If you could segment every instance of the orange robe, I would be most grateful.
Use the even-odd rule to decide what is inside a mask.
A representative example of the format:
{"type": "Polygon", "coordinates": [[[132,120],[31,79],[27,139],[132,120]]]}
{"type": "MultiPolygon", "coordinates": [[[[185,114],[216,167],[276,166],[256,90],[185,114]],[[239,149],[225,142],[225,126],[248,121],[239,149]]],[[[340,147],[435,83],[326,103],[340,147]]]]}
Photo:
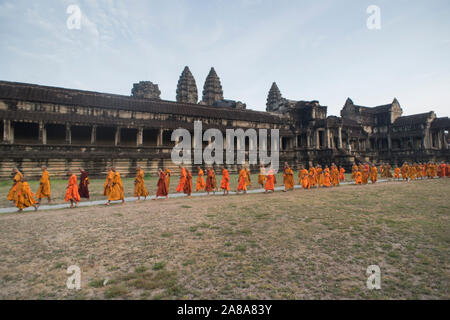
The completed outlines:
{"type": "Polygon", "coordinates": [[[341,181],[345,181],[345,170],[342,166],[340,169],[339,176],[339,180],[341,181]]]}
{"type": "Polygon", "coordinates": [[[183,192],[189,196],[191,195],[192,191],[192,176],[190,171],[188,171],[186,179],[186,181],[183,188],[183,192]]]}
{"type": "Polygon", "coordinates": [[[309,177],[308,170],[304,169],[301,169],[299,173],[299,181],[302,186],[303,189],[310,189],[309,181],[309,177]]]}
{"type": "Polygon", "coordinates": [[[78,190],[77,178],[76,175],[72,174],[72,175],[69,179],[68,186],[66,190],[65,199],[66,202],[72,201],[76,202],[80,202],[80,196],[78,190]]]}
{"type": "Polygon", "coordinates": [[[260,172],[258,176],[258,184],[260,185],[264,185],[265,183],[266,176],[265,175],[265,168],[262,168],[261,167],[260,172]]]}
{"type": "Polygon", "coordinates": [[[405,164],[401,167],[401,175],[403,180],[407,180],[408,178],[409,166],[405,164]]]}
{"type": "Polygon", "coordinates": [[[38,190],[36,194],[36,197],[39,199],[46,198],[50,198],[51,196],[51,190],[49,176],[49,172],[46,170],[42,172],[42,175],[40,181],[40,185],[38,190]]]}
{"type": "Polygon", "coordinates": [[[395,179],[399,179],[400,177],[400,168],[396,167],[394,171],[394,175],[395,179]]]}
{"type": "Polygon", "coordinates": [[[163,172],[162,171],[159,175],[159,178],[157,184],[157,188],[156,197],[162,196],[166,197],[168,195],[167,180],[167,176],[166,178],[167,173],[163,172]]]}
{"type": "Polygon", "coordinates": [[[265,180],[265,188],[264,186],[265,191],[274,191],[275,186],[276,182],[276,178],[274,174],[273,170],[269,170],[268,174],[265,180]]]}
{"type": "Polygon", "coordinates": [[[356,176],[356,172],[358,171],[358,167],[355,163],[352,167],[352,174],[351,176],[352,180],[355,180],[356,176]]]}
{"type": "Polygon", "coordinates": [[[165,171],[166,187],[168,193],[170,189],[170,183],[171,171],[170,169],[166,169],[165,171]]]}
{"type": "Polygon", "coordinates": [[[196,191],[200,191],[204,189],[206,185],[204,178],[204,171],[201,169],[199,169],[198,174],[196,185],[196,191]]]}
{"type": "Polygon", "coordinates": [[[324,181],[323,169],[322,168],[318,168],[316,169],[317,177],[317,182],[319,187],[323,187],[324,181]]]}
{"type": "Polygon", "coordinates": [[[247,168],[245,169],[246,173],[246,184],[247,188],[249,186],[251,186],[251,173],[249,169],[247,168]]]}
{"type": "Polygon", "coordinates": [[[17,172],[14,177],[13,181],[13,185],[10,190],[8,194],[7,199],[10,201],[16,201],[17,199],[17,194],[18,190],[21,190],[22,186],[22,181],[23,175],[21,172],[17,172]]]}
{"type": "Polygon", "coordinates": [[[36,201],[28,183],[27,182],[23,182],[22,184],[21,182],[21,188],[17,190],[17,197],[16,202],[15,204],[17,208],[22,209],[35,205],[36,201]]]}
{"type": "Polygon", "coordinates": [[[330,187],[331,185],[331,177],[329,168],[326,168],[324,171],[324,184],[323,182],[324,187],[330,187]]]}
{"type": "Polygon", "coordinates": [[[309,187],[311,188],[316,186],[317,182],[316,172],[315,168],[311,167],[309,171],[309,187]]]}
{"type": "Polygon", "coordinates": [[[294,184],[295,184],[293,175],[295,175],[290,167],[288,167],[284,169],[283,180],[284,180],[285,190],[295,189],[294,188],[294,184]]]}
{"type": "Polygon", "coordinates": [[[412,164],[410,167],[409,165],[408,171],[408,175],[410,179],[411,180],[415,180],[417,175],[416,169],[412,164]]]}
{"type": "Polygon", "coordinates": [[[362,178],[362,173],[359,171],[358,170],[355,174],[355,182],[357,185],[361,185],[363,183],[362,178]]]}
{"type": "Polygon", "coordinates": [[[104,185],[104,191],[103,195],[106,196],[108,196],[111,190],[112,181],[114,174],[115,173],[111,170],[109,170],[109,171],[106,178],[104,185]]]}
{"type": "Polygon", "coordinates": [[[331,177],[333,186],[338,186],[339,184],[339,171],[337,167],[332,167],[331,173],[331,177]]]}
{"type": "Polygon", "coordinates": [[[374,166],[371,168],[370,175],[370,179],[372,183],[376,183],[378,179],[378,170],[376,166],[374,166]]]}
{"type": "Polygon", "coordinates": [[[237,191],[247,191],[247,187],[246,180],[247,174],[245,170],[243,169],[241,169],[239,173],[238,184],[238,185],[237,191]]]}
{"type": "Polygon", "coordinates": [[[108,196],[108,201],[124,200],[124,193],[122,180],[119,173],[116,171],[113,176],[111,190],[108,196]]]}
{"type": "Polygon", "coordinates": [[[139,170],[136,175],[135,182],[134,196],[136,197],[140,196],[147,197],[149,194],[148,190],[146,189],[144,179],[145,175],[143,171],[144,170],[139,170]]]}
{"type": "Polygon", "coordinates": [[[187,175],[186,170],[183,166],[181,169],[181,174],[180,178],[179,183],[176,189],[176,192],[183,192],[184,188],[184,186],[186,182],[187,175]]]}
{"type": "Polygon", "coordinates": [[[365,166],[363,167],[362,176],[362,184],[367,184],[369,179],[369,168],[365,166]]]}
{"type": "Polygon", "coordinates": [[[227,169],[223,169],[222,172],[222,177],[221,184],[220,188],[223,190],[229,191],[230,190],[230,186],[229,181],[230,180],[229,173],[227,169]]]}
{"type": "Polygon", "coordinates": [[[207,169],[207,174],[205,190],[208,192],[214,191],[216,186],[215,185],[215,174],[213,170],[209,169],[207,169]]]}

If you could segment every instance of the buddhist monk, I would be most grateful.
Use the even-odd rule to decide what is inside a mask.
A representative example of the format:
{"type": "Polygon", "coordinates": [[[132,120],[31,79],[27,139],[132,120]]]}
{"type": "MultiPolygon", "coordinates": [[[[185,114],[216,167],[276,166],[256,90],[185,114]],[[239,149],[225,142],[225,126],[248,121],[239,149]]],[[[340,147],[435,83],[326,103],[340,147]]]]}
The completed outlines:
{"type": "Polygon", "coordinates": [[[358,185],[362,185],[363,181],[361,180],[363,180],[362,176],[363,176],[362,172],[358,169],[358,170],[355,174],[355,184],[358,185]]]}
{"type": "Polygon", "coordinates": [[[391,179],[393,178],[392,171],[392,167],[389,163],[385,165],[385,169],[384,169],[386,173],[386,175],[385,173],[386,178],[391,179]]]}
{"type": "Polygon", "coordinates": [[[221,184],[220,188],[223,190],[223,194],[224,196],[229,194],[230,185],[229,182],[230,181],[229,172],[225,167],[222,167],[222,177],[221,184]]]}
{"type": "Polygon", "coordinates": [[[247,189],[250,185],[251,187],[251,173],[248,167],[245,168],[246,174],[246,183],[247,189]]]}
{"type": "Polygon", "coordinates": [[[103,195],[106,196],[108,196],[111,190],[112,182],[114,174],[114,173],[111,169],[111,167],[108,168],[108,172],[104,185],[104,191],[103,195]]]}
{"type": "Polygon", "coordinates": [[[421,164],[415,163],[414,166],[415,166],[416,174],[416,178],[419,179],[423,179],[422,171],[422,167],[421,164]]]}
{"type": "Polygon", "coordinates": [[[339,186],[340,183],[339,178],[339,171],[336,165],[333,163],[331,167],[331,175],[332,185],[335,186],[339,186]]]}
{"type": "Polygon", "coordinates": [[[356,172],[358,171],[358,167],[355,162],[352,167],[352,173],[351,177],[354,182],[356,177],[356,172]]]}
{"type": "Polygon", "coordinates": [[[89,179],[87,171],[79,167],[80,175],[79,190],[80,198],[85,198],[89,200],[90,198],[89,189],[88,187],[90,182],[89,179]]]}
{"type": "Polygon", "coordinates": [[[317,183],[316,171],[314,167],[315,166],[312,166],[309,171],[309,187],[311,188],[316,187],[317,183]]]}
{"type": "Polygon", "coordinates": [[[186,174],[186,169],[180,165],[179,167],[180,169],[180,178],[179,183],[176,189],[177,194],[178,193],[183,192],[184,188],[184,184],[186,183],[187,173],[186,174]]]}
{"type": "Polygon", "coordinates": [[[339,170],[339,181],[344,182],[345,180],[345,170],[342,166],[339,170]]]}
{"type": "Polygon", "coordinates": [[[324,179],[323,170],[321,166],[317,165],[316,168],[317,182],[317,186],[319,187],[323,187],[324,181],[324,179]]]}
{"type": "Polygon", "coordinates": [[[326,187],[330,187],[331,185],[331,180],[330,169],[327,167],[325,167],[324,174],[324,181],[323,186],[326,187]]]}
{"type": "Polygon", "coordinates": [[[160,167],[158,170],[158,172],[159,178],[157,184],[157,189],[155,198],[152,200],[157,200],[159,196],[160,197],[165,197],[165,200],[169,199],[168,198],[167,178],[167,169],[165,173],[160,167]]]}
{"type": "Polygon", "coordinates": [[[49,177],[49,173],[46,166],[42,166],[41,168],[42,174],[41,176],[39,188],[36,194],[38,201],[37,205],[39,206],[41,202],[41,199],[46,198],[48,199],[48,203],[51,203],[51,189],[49,177]]]}
{"type": "Polygon", "coordinates": [[[212,186],[214,191],[214,195],[217,190],[217,183],[215,171],[213,167],[211,167],[212,181],[212,186]]]}
{"type": "Polygon", "coordinates": [[[19,209],[18,212],[22,212],[24,208],[26,208],[32,206],[35,208],[35,211],[39,209],[34,198],[34,194],[32,192],[28,183],[24,177],[23,176],[20,185],[20,189],[17,189],[17,195],[15,203],[16,207],[19,209]]]}
{"type": "Polygon", "coordinates": [[[170,190],[170,184],[171,170],[167,168],[165,171],[166,185],[167,192],[171,191],[170,190]]]}
{"type": "Polygon", "coordinates": [[[258,184],[261,185],[261,188],[265,188],[264,187],[266,176],[266,174],[264,165],[261,164],[260,167],[260,169],[258,177],[258,184]]]}
{"type": "Polygon", "coordinates": [[[374,184],[377,182],[378,178],[378,170],[376,166],[377,165],[373,165],[370,170],[370,179],[373,185],[374,184]]]}
{"type": "Polygon", "coordinates": [[[427,175],[427,167],[425,163],[422,163],[422,178],[425,178],[427,175]]]}
{"type": "Polygon", "coordinates": [[[143,170],[142,170],[140,166],[136,166],[136,176],[134,182],[135,187],[134,190],[134,196],[138,198],[137,201],[138,203],[140,200],[140,196],[144,197],[144,201],[149,194],[148,190],[146,188],[144,179],[145,175],[143,170]]]}
{"type": "Polygon", "coordinates": [[[407,162],[406,162],[402,165],[401,170],[401,175],[403,180],[408,180],[408,178],[409,166],[407,162]]]}
{"type": "Polygon", "coordinates": [[[370,167],[369,169],[368,165],[364,164],[363,166],[362,173],[362,184],[368,184],[368,183],[370,172],[369,173],[370,167]]]}
{"type": "Polygon", "coordinates": [[[22,182],[23,174],[16,168],[15,167],[12,171],[14,175],[12,186],[8,194],[7,198],[9,201],[13,201],[16,202],[17,198],[17,192],[19,189],[20,191],[22,186],[22,182]]]}
{"type": "Polygon", "coordinates": [[[276,191],[275,190],[276,178],[275,173],[272,167],[271,166],[267,172],[267,176],[265,180],[265,185],[264,190],[265,188],[265,193],[268,193],[270,190],[272,193],[276,191]]]}
{"type": "Polygon", "coordinates": [[[302,188],[308,190],[310,189],[309,180],[309,175],[308,170],[305,169],[304,166],[301,166],[301,168],[299,172],[299,182],[302,186],[302,188]]]}
{"type": "Polygon", "coordinates": [[[294,175],[293,171],[289,166],[287,162],[286,161],[284,165],[283,178],[284,185],[285,187],[284,192],[294,190],[294,175]]]}
{"type": "Polygon", "coordinates": [[[203,190],[205,188],[206,184],[204,178],[204,172],[199,165],[198,170],[198,174],[196,184],[196,190],[197,192],[203,190]]]}
{"type": "Polygon", "coordinates": [[[192,181],[192,176],[191,172],[187,169],[186,170],[186,181],[183,188],[183,191],[187,196],[189,198],[191,197],[192,189],[193,186],[192,181]]]}
{"type": "Polygon", "coordinates": [[[395,179],[400,180],[400,169],[396,164],[394,171],[394,177],[395,179]]]}
{"type": "Polygon", "coordinates": [[[124,192],[122,180],[120,176],[119,172],[116,171],[115,167],[110,168],[112,169],[113,175],[111,186],[111,190],[108,196],[108,202],[105,204],[109,206],[111,201],[123,200],[122,201],[122,205],[125,203],[124,192]]]}
{"type": "Polygon", "coordinates": [[[207,169],[207,173],[206,184],[205,189],[209,197],[210,192],[213,192],[215,195],[215,174],[212,168],[208,167],[207,169]]]}
{"type": "Polygon", "coordinates": [[[80,202],[80,196],[78,190],[77,178],[75,174],[70,170],[68,172],[69,178],[68,185],[66,189],[65,200],[66,202],[70,202],[71,204],[70,208],[72,208],[77,207],[79,202],[80,202]]]}
{"type": "Polygon", "coordinates": [[[237,186],[236,194],[239,194],[242,190],[245,195],[247,192],[247,187],[246,180],[247,174],[244,168],[241,168],[239,172],[238,183],[238,188],[237,186]]]}

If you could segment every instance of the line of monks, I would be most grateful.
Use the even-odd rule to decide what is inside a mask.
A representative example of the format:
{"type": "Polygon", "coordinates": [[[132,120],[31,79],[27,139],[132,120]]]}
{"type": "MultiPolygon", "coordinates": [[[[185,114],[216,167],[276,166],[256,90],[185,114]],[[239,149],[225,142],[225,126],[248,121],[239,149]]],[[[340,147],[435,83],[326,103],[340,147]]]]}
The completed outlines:
{"type": "MultiPolygon", "coordinates": [[[[410,164],[406,162],[400,167],[396,166],[393,173],[390,164],[383,163],[378,166],[366,163],[352,166],[352,172],[351,176],[356,185],[368,184],[369,180],[373,183],[377,182],[379,173],[382,178],[411,181],[416,179],[450,177],[450,165],[443,163],[439,164],[433,163],[418,163],[410,164]]],[[[7,199],[14,202],[20,213],[26,207],[34,207],[37,211],[42,199],[47,198],[51,204],[51,196],[50,175],[46,166],[41,166],[42,173],[39,187],[35,195],[23,175],[17,168],[13,169],[14,177],[12,186],[8,194],[7,199]]],[[[345,169],[337,166],[333,163],[330,167],[313,166],[308,169],[301,166],[298,175],[298,181],[302,188],[307,190],[313,188],[339,186],[340,182],[345,181],[345,169]]],[[[76,175],[69,169],[68,173],[69,179],[65,195],[65,201],[71,203],[70,208],[77,207],[82,198],[89,200],[89,177],[87,172],[80,168],[80,179],[79,183],[76,175]]],[[[110,167],[104,185],[103,195],[107,197],[106,205],[110,205],[111,201],[120,201],[125,204],[124,190],[121,176],[115,167],[110,167]]],[[[206,179],[204,170],[198,167],[195,191],[206,191],[209,197],[211,191],[214,195],[219,189],[217,185],[215,170],[211,167],[206,167],[206,179]]],[[[275,191],[276,179],[275,171],[272,167],[266,168],[261,164],[257,182],[267,193],[275,191]]],[[[176,189],[176,193],[184,193],[190,198],[193,190],[193,182],[192,173],[185,167],[179,165],[180,171],[179,181],[176,189]]],[[[171,174],[171,169],[158,169],[159,176],[155,200],[161,197],[168,199],[171,174]]],[[[146,199],[149,195],[144,179],[145,175],[141,167],[137,165],[134,183],[134,195],[139,202],[142,198],[146,199]]],[[[250,170],[245,166],[240,166],[239,171],[238,183],[236,193],[247,193],[248,188],[251,184],[251,177],[250,170]]],[[[295,185],[294,172],[289,165],[284,163],[283,174],[284,192],[293,190],[295,185]]],[[[230,178],[229,171],[222,165],[221,170],[222,176],[220,187],[224,196],[229,194],[230,188],[230,178]]]]}

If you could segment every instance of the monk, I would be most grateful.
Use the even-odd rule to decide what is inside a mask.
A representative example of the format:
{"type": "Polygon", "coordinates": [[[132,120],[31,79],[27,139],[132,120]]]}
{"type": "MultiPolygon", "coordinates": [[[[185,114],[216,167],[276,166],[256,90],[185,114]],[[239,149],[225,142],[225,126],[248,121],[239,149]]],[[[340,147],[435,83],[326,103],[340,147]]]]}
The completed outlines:
{"type": "Polygon", "coordinates": [[[180,178],[179,183],[176,189],[176,193],[183,192],[184,188],[184,185],[186,182],[187,175],[185,167],[179,166],[180,170],[180,178]]]}
{"type": "Polygon", "coordinates": [[[202,167],[198,167],[198,174],[196,184],[196,190],[197,192],[203,190],[205,188],[206,184],[204,178],[204,171],[200,168],[202,167]]]}
{"type": "Polygon", "coordinates": [[[191,197],[192,189],[192,176],[191,172],[187,169],[186,170],[186,181],[183,188],[183,191],[187,196],[189,198],[191,197]]]}
{"type": "Polygon", "coordinates": [[[105,196],[109,196],[109,194],[111,191],[112,181],[114,174],[115,173],[111,170],[111,166],[109,169],[108,167],[108,172],[104,185],[104,191],[103,195],[105,196]]]}
{"type": "Polygon", "coordinates": [[[354,182],[356,177],[356,172],[358,171],[358,167],[355,162],[352,167],[352,173],[351,177],[354,182]]]}
{"type": "Polygon", "coordinates": [[[358,185],[362,185],[363,181],[362,180],[362,173],[359,169],[355,174],[355,184],[358,185]]]}
{"type": "Polygon", "coordinates": [[[445,163],[443,161],[440,166],[441,170],[441,173],[440,178],[444,177],[446,176],[446,172],[447,168],[445,163]]]}
{"type": "Polygon", "coordinates": [[[212,191],[215,196],[215,174],[212,168],[208,167],[207,170],[207,174],[205,190],[207,191],[208,197],[211,191],[212,191]]]}
{"type": "Polygon", "coordinates": [[[49,173],[46,166],[42,166],[41,168],[42,174],[41,176],[39,188],[36,194],[38,201],[37,205],[39,206],[42,198],[46,198],[48,199],[48,203],[51,203],[51,189],[49,177],[49,173]]]}
{"type": "Polygon", "coordinates": [[[108,196],[108,201],[105,205],[109,206],[111,201],[122,200],[122,205],[125,203],[124,192],[122,180],[120,176],[119,172],[116,171],[115,167],[111,167],[112,173],[113,171],[113,176],[111,186],[111,190],[108,196]]]}
{"type": "Polygon", "coordinates": [[[250,185],[251,187],[251,173],[248,167],[245,168],[246,174],[246,183],[247,189],[250,185]]]}
{"type": "Polygon", "coordinates": [[[264,189],[265,189],[265,193],[268,193],[270,190],[273,194],[275,191],[276,178],[275,173],[272,167],[271,166],[267,172],[267,176],[265,180],[265,184],[264,189]]]}
{"type": "Polygon", "coordinates": [[[400,180],[400,168],[396,165],[395,169],[394,170],[394,178],[398,180],[400,180]]]}
{"type": "Polygon", "coordinates": [[[137,201],[138,203],[140,200],[140,196],[144,197],[144,202],[149,194],[148,190],[146,189],[145,184],[144,178],[145,176],[144,172],[139,165],[136,168],[136,176],[134,182],[135,187],[134,190],[134,196],[138,198],[137,201]]]}
{"type": "Polygon", "coordinates": [[[339,181],[344,182],[345,180],[345,170],[342,166],[339,171],[339,181]]]}
{"type": "Polygon", "coordinates": [[[90,198],[89,190],[88,186],[90,182],[89,179],[87,171],[79,167],[80,175],[79,190],[80,198],[85,198],[89,200],[90,198]]]}
{"type": "Polygon", "coordinates": [[[302,166],[299,172],[299,182],[302,186],[302,188],[308,190],[310,189],[309,180],[309,175],[308,170],[305,169],[304,166],[302,166]]]}
{"type": "Polygon", "coordinates": [[[327,167],[325,167],[324,174],[324,181],[323,186],[326,187],[331,187],[331,180],[330,169],[327,167]]]}
{"type": "Polygon", "coordinates": [[[8,194],[7,198],[9,201],[13,201],[16,202],[17,198],[17,193],[19,189],[20,191],[22,187],[22,183],[23,175],[17,168],[14,168],[12,171],[14,175],[13,182],[12,186],[8,194]]]}
{"type": "Polygon", "coordinates": [[[331,167],[331,173],[332,185],[335,186],[339,186],[339,171],[336,165],[333,163],[331,167]]]}
{"type": "Polygon", "coordinates": [[[312,166],[309,171],[309,187],[311,188],[316,187],[317,182],[316,171],[314,167],[312,166]]]}
{"type": "Polygon", "coordinates": [[[214,191],[214,195],[217,190],[217,183],[216,176],[214,168],[211,167],[212,181],[212,186],[214,191]]]}
{"type": "Polygon", "coordinates": [[[323,187],[324,181],[324,179],[323,170],[321,166],[317,165],[316,167],[317,183],[317,184],[319,188],[323,187]]]}
{"type": "Polygon", "coordinates": [[[415,163],[414,166],[415,166],[416,174],[417,179],[421,179],[421,180],[423,179],[422,168],[421,164],[419,163],[420,164],[415,163]]]}
{"type": "Polygon", "coordinates": [[[417,175],[416,169],[414,164],[412,164],[412,165],[408,167],[408,176],[410,180],[411,181],[415,180],[417,175]]]}
{"type": "Polygon", "coordinates": [[[66,202],[70,202],[71,204],[70,208],[72,208],[77,207],[79,202],[80,202],[80,196],[78,190],[77,178],[75,174],[70,170],[68,172],[69,177],[68,185],[66,189],[65,200],[66,202]]]}
{"type": "Polygon", "coordinates": [[[289,166],[287,162],[285,162],[284,167],[283,180],[285,188],[283,191],[285,192],[288,191],[294,190],[294,175],[293,171],[289,166]]]}
{"type": "Polygon", "coordinates": [[[155,198],[152,200],[157,200],[159,196],[160,197],[165,197],[165,200],[169,199],[168,198],[167,178],[167,169],[165,173],[160,167],[158,170],[158,172],[159,178],[157,184],[157,189],[155,198]]]}
{"type": "Polygon", "coordinates": [[[171,191],[170,190],[170,184],[171,170],[167,168],[165,171],[166,185],[167,192],[171,191]]]}
{"type": "Polygon", "coordinates": [[[260,171],[258,177],[258,184],[261,185],[261,188],[265,188],[264,187],[266,176],[266,174],[264,165],[261,165],[260,167],[260,171]]]}
{"type": "Polygon", "coordinates": [[[237,186],[236,194],[239,194],[242,190],[245,195],[247,192],[247,187],[246,180],[247,174],[244,168],[241,168],[239,172],[238,183],[238,188],[237,186]]]}
{"type": "Polygon", "coordinates": [[[15,203],[16,207],[19,209],[18,212],[22,212],[24,208],[26,208],[32,206],[34,207],[36,212],[38,209],[38,207],[34,198],[34,194],[32,192],[28,183],[24,177],[23,176],[21,181],[20,188],[21,189],[17,189],[17,197],[15,203]]]}
{"type": "Polygon", "coordinates": [[[364,164],[362,173],[362,184],[368,184],[369,176],[369,167],[364,164]]]}
{"type": "Polygon", "coordinates": [[[408,180],[408,178],[409,166],[407,162],[405,162],[402,166],[400,170],[401,170],[401,175],[403,180],[408,180]]]}
{"type": "Polygon", "coordinates": [[[229,172],[225,167],[222,167],[222,175],[221,186],[220,186],[223,191],[223,194],[224,196],[229,194],[230,185],[229,182],[230,181],[229,172]]]}
{"type": "Polygon", "coordinates": [[[392,179],[393,178],[392,171],[392,167],[388,162],[385,166],[384,171],[385,169],[385,177],[389,179],[392,179]]]}
{"type": "Polygon", "coordinates": [[[376,166],[374,165],[373,165],[370,170],[370,179],[373,185],[374,184],[377,182],[378,178],[378,170],[376,166]]]}

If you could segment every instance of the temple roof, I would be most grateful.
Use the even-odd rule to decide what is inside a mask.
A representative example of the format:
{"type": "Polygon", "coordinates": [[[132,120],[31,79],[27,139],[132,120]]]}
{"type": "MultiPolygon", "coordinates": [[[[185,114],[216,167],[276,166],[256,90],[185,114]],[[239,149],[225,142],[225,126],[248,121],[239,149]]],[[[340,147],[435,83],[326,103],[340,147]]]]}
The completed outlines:
{"type": "Polygon", "coordinates": [[[208,106],[201,106],[196,104],[182,103],[163,100],[141,99],[128,96],[113,94],[62,88],[15,82],[0,81],[0,99],[35,102],[40,103],[51,103],[65,105],[102,108],[113,110],[126,110],[140,112],[147,112],[188,116],[203,118],[209,118],[276,123],[283,123],[284,121],[280,116],[258,111],[233,109],[208,106]]]}
{"type": "Polygon", "coordinates": [[[428,120],[434,116],[434,112],[432,111],[430,112],[424,113],[406,116],[404,116],[397,118],[393,124],[393,126],[410,126],[416,124],[424,124],[428,122],[428,120]]]}

